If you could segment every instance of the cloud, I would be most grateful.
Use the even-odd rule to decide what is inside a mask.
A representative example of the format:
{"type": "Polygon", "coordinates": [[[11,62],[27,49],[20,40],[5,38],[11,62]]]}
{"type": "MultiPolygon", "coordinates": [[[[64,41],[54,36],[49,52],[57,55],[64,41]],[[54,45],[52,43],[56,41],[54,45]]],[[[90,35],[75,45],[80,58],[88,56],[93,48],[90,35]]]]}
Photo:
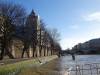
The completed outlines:
{"type": "Polygon", "coordinates": [[[85,16],[82,17],[87,21],[95,21],[100,22],[100,10],[99,12],[95,12],[87,15],[85,16]]]}
{"type": "Polygon", "coordinates": [[[75,45],[79,43],[82,43],[90,39],[81,37],[79,38],[80,37],[74,38],[75,37],[71,38],[63,38],[60,43],[61,43],[61,46],[63,50],[68,49],[66,48],[71,48],[75,45]]]}
{"type": "Polygon", "coordinates": [[[96,29],[98,30],[93,30],[89,33],[90,35],[89,36],[93,38],[99,38],[100,36],[100,30],[96,29]]]}
{"type": "Polygon", "coordinates": [[[60,42],[62,49],[64,50],[68,48],[70,48],[70,49],[74,46],[79,43],[82,43],[90,40],[91,39],[99,38],[100,36],[100,30],[93,30],[89,31],[85,36],[79,35],[81,36],[75,36],[67,38],[67,37],[62,38],[62,40],[60,42]]]}
{"type": "Polygon", "coordinates": [[[69,28],[72,29],[79,29],[80,28],[79,25],[70,25],[69,28]]]}

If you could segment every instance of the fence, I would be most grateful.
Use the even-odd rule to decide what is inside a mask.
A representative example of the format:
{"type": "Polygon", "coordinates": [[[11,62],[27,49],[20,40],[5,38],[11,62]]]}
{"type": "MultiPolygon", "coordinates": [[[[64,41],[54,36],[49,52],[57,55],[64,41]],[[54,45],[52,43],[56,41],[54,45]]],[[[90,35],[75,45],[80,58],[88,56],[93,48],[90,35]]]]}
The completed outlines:
{"type": "Polygon", "coordinates": [[[94,63],[90,64],[86,64],[80,65],[76,65],[71,69],[68,70],[68,74],[66,75],[100,75],[100,63],[94,63]]]}

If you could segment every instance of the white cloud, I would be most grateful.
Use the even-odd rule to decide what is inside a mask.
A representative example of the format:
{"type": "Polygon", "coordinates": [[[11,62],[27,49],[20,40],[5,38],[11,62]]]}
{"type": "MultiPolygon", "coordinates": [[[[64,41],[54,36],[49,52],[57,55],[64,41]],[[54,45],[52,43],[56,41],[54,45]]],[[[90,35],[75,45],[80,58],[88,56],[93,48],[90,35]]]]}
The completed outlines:
{"type": "Polygon", "coordinates": [[[82,17],[87,21],[95,21],[100,22],[100,10],[99,12],[95,12],[87,15],[85,16],[82,17]]]}
{"type": "Polygon", "coordinates": [[[76,38],[72,37],[74,38],[66,38],[62,39],[60,43],[61,43],[61,46],[63,50],[69,48],[71,48],[75,45],[79,43],[82,43],[90,39],[86,38],[82,38],[84,37],[80,38],[82,37],[78,38],[76,38]]]}
{"type": "Polygon", "coordinates": [[[79,29],[80,28],[79,25],[70,25],[69,28],[72,29],[79,29]]]}
{"type": "Polygon", "coordinates": [[[60,42],[62,49],[64,50],[68,48],[71,48],[75,45],[79,43],[82,43],[88,41],[92,39],[99,38],[100,36],[100,30],[93,30],[89,31],[85,36],[80,35],[80,37],[78,36],[74,36],[70,38],[64,37],[66,38],[63,38],[60,42]]]}
{"type": "Polygon", "coordinates": [[[100,30],[92,30],[89,34],[91,35],[88,35],[92,38],[99,38],[100,36],[100,30]]]}

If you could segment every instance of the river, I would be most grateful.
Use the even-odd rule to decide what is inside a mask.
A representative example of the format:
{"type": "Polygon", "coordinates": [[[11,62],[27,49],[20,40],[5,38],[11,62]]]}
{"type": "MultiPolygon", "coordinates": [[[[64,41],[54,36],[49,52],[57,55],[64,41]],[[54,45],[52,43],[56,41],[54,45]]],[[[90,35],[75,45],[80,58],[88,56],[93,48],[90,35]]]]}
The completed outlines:
{"type": "Polygon", "coordinates": [[[51,61],[38,67],[33,69],[32,72],[35,72],[36,75],[100,75],[100,55],[76,55],[75,57],[75,61],[72,60],[72,56],[63,56],[54,60],[51,61]]]}

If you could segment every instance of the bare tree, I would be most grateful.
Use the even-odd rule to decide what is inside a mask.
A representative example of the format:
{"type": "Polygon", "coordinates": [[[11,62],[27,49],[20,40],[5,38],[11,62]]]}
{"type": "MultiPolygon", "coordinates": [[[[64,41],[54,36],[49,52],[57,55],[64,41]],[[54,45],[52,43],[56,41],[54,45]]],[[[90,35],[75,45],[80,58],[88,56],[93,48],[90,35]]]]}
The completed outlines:
{"type": "Polygon", "coordinates": [[[11,20],[11,24],[16,25],[23,25],[23,23],[25,19],[26,15],[26,11],[25,10],[22,6],[18,4],[8,3],[2,3],[4,2],[0,3],[0,14],[6,16],[11,20]]]}
{"type": "Polygon", "coordinates": [[[54,29],[47,29],[47,31],[52,38],[54,42],[59,42],[60,40],[60,34],[56,28],[52,28],[54,29]]]}
{"type": "Polygon", "coordinates": [[[24,20],[26,16],[26,13],[24,8],[20,5],[15,4],[11,3],[0,3],[0,16],[1,18],[0,21],[1,19],[2,23],[0,23],[0,34],[1,34],[0,38],[1,42],[0,40],[1,46],[0,60],[1,58],[2,60],[5,52],[10,58],[14,58],[12,54],[9,52],[9,48],[10,42],[15,33],[15,26],[19,25],[23,25],[24,24],[24,20]]]}

